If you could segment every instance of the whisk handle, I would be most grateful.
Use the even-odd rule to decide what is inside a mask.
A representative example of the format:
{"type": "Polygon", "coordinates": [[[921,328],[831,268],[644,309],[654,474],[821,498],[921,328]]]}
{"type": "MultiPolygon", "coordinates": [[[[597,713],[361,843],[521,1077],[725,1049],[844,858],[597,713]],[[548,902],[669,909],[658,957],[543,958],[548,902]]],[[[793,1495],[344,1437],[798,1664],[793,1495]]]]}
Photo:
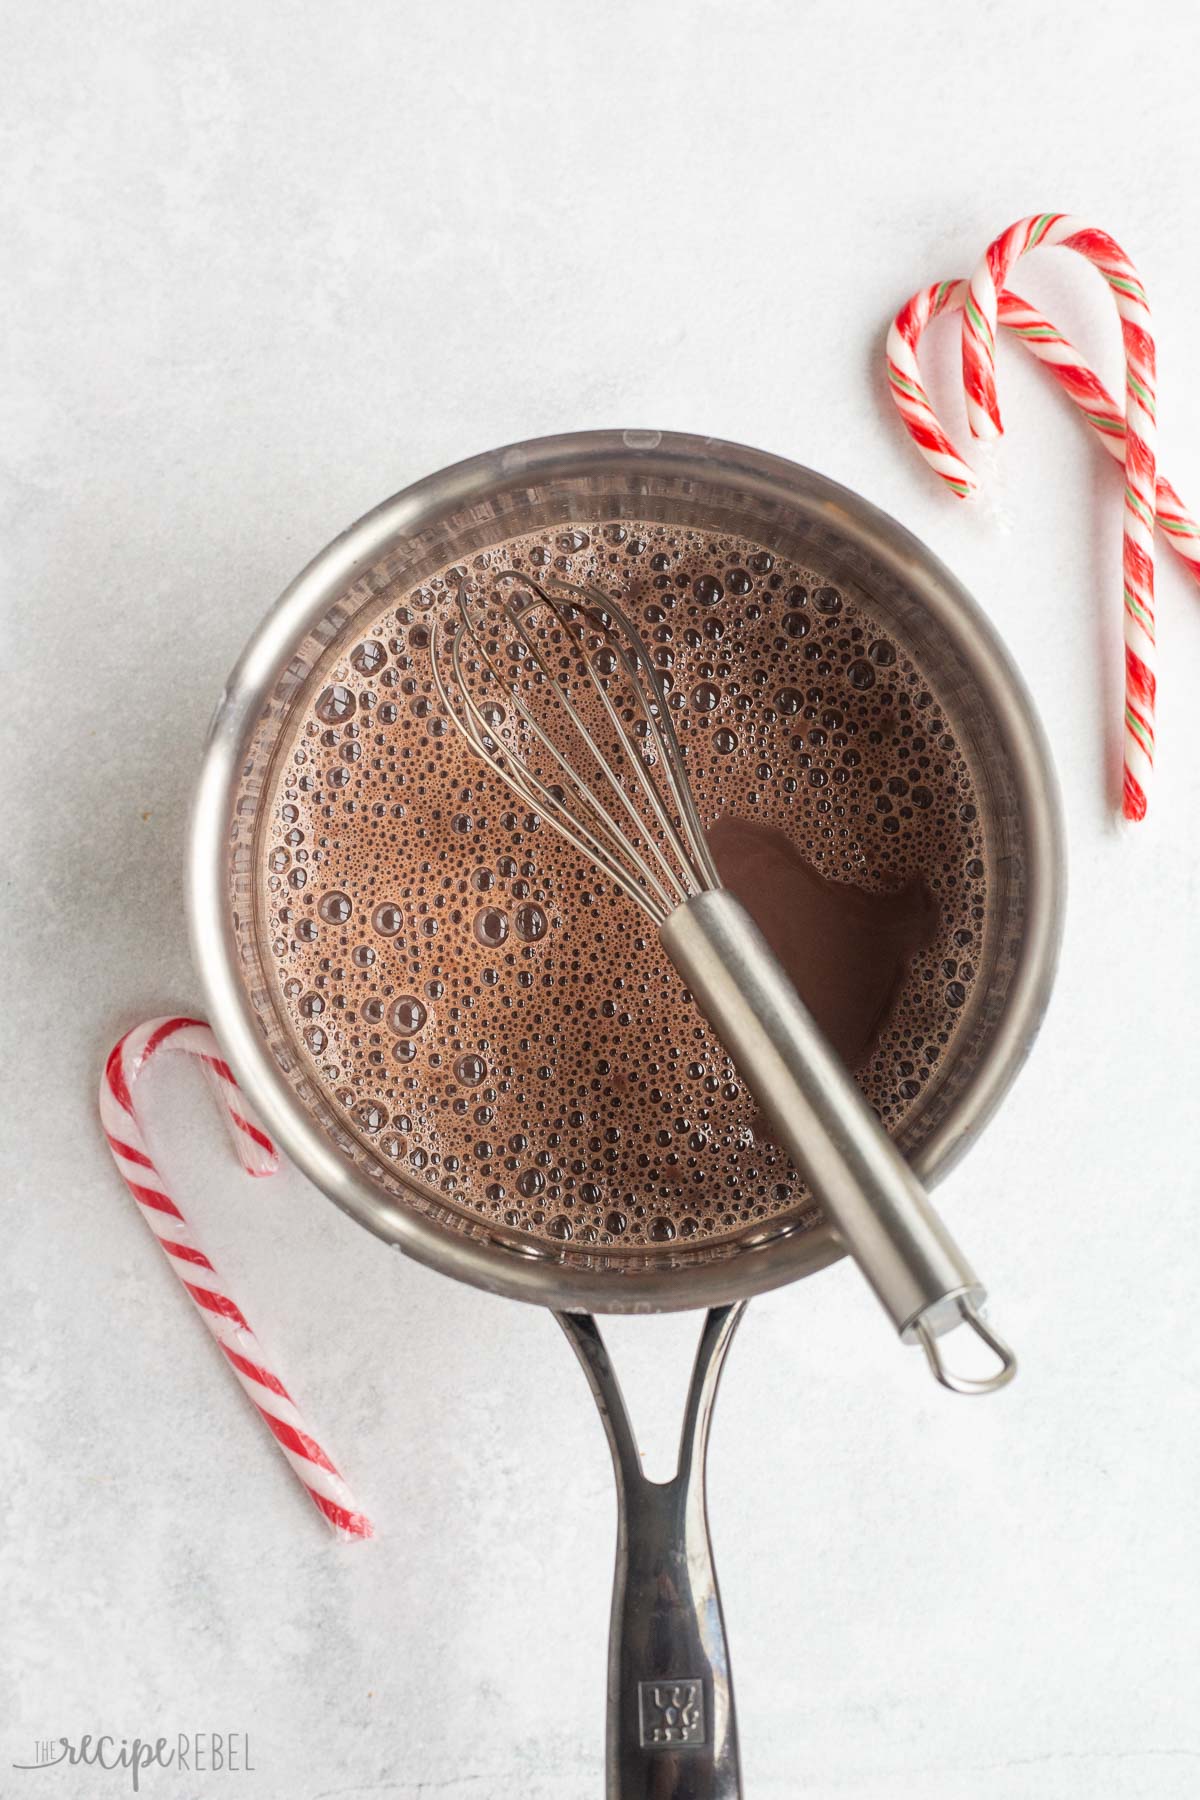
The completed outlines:
{"type": "Polygon", "coordinates": [[[921,1343],[939,1380],[959,1391],[984,1391],[1003,1384],[1015,1371],[1015,1358],[977,1316],[985,1291],[915,1177],[799,997],[791,981],[745,907],[725,889],[707,891],[681,904],[660,928],[663,945],[787,1150],[905,1341],[921,1343]],[[950,1375],[942,1363],[935,1339],[963,1321],[984,1337],[1000,1359],[1000,1372],[980,1382],[950,1375]]]}

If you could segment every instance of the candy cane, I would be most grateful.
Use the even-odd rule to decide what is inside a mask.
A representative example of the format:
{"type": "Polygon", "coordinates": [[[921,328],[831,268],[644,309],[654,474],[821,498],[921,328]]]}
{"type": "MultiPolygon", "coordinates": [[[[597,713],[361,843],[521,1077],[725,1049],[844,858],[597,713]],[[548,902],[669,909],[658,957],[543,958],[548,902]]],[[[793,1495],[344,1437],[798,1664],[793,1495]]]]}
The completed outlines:
{"type": "Polygon", "coordinates": [[[99,1096],[101,1122],[115,1162],[173,1270],[238,1379],[315,1505],[339,1537],[358,1539],[374,1535],[370,1520],[358,1511],[336,1467],[307,1429],[283,1383],[271,1370],[245,1317],[230,1297],[151,1159],[133,1101],[132,1088],[147,1063],[160,1050],[186,1051],[197,1058],[211,1081],[244,1171],[255,1177],[271,1174],[279,1160],[270,1139],[248,1117],[235,1080],[207,1024],[180,1016],[152,1020],[128,1032],[115,1046],[106,1063],[99,1096]]]}
{"type": "Polygon", "coordinates": [[[997,323],[1009,324],[1052,371],[1126,467],[1124,551],[1124,614],[1126,679],[1124,808],[1127,818],[1143,818],[1153,757],[1155,682],[1153,528],[1156,512],[1186,561],[1200,565],[1197,528],[1171,488],[1157,480],[1155,464],[1155,359],[1149,312],[1143,287],[1130,261],[1109,236],[1065,215],[1043,214],[1019,222],[990,246],[969,284],[943,282],[913,297],[897,316],[888,339],[888,369],[893,395],[906,425],[928,462],[962,498],[976,491],[978,483],[936,419],[920,379],[915,347],[928,320],[957,305],[963,308],[963,366],[969,422],[975,436],[996,436],[1002,429],[994,379],[994,341],[997,323]],[[1114,431],[1115,407],[1089,367],[1062,335],[1016,297],[1002,292],[1009,269],[1021,254],[1040,245],[1058,245],[1078,251],[1101,271],[1113,292],[1122,324],[1126,355],[1127,405],[1121,432],[1114,431]]]}
{"type": "Polygon", "coordinates": [[[938,419],[923,384],[917,357],[918,346],[927,326],[944,312],[962,309],[966,302],[967,282],[945,280],[915,294],[902,307],[889,328],[887,343],[887,373],[892,397],[905,426],[927,463],[959,498],[968,498],[978,492],[979,482],[969,464],[964,461],[938,419]]]}

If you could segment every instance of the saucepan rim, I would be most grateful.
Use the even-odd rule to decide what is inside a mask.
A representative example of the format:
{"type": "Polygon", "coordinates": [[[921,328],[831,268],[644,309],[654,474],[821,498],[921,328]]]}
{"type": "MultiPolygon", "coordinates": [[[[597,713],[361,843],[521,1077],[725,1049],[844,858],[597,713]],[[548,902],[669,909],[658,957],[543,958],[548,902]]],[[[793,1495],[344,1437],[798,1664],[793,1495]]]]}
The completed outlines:
{"type": "Polygon", "coordinates": [[[723,1304],[771,1289],[829,1264],[843,1252],[828,1228],[766,1230],[756,1249],[709,1262],[617,1274],[559,1261],[547,1247],[531,1245],[528,1253],[440,1225],[415,1207],[397,1206],[305,1113],[270,1051],[241,974],[226,885],[229,824],[250,736],[297,644],[366,568],[448,512],[470,507],[508,489],[623,472],[721,485],[797,512],[897,579],[932,613],[965,661],[999,732],[1013,772],[1028,875],[1023,930],[1003,1010],[964,1089],[913,1155],[913,1167],[928,1186],[943,1176],[983,1128],[1025,1059],[1049,999],[1060,939],[1065,883],[1061,814],[1049,751],[1022,679],[990,623],[951,572],[898,522],[850,490],[784,458],[719,439],[668,432],[605,429],[529,440],[476,456],[425,478],[383,502],[318,553],[262,619],[230,677],[212,718],[195,797],[187,847],[187,904],[193,952],[214,1029],[242,1086],[285,1152],[344,1211],[420,1262],[492,1292],[568,1311],[647,1312],[723,1304]]]}

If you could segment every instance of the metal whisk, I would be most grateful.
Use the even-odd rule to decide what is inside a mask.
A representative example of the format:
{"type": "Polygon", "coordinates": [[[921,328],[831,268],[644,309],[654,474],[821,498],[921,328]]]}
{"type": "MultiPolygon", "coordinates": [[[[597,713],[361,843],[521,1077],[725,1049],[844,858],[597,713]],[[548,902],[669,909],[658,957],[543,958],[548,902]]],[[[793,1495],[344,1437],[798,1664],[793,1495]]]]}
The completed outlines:
{"type": "Polygon", "coordinates": [[[747,910],[722,885],[697,810],[666,700],[651,654],[619,604],[596,589],[505,571],[489,597],[476,597],[465,579],[457,592],[459,622],[447,640],[435,625],[430,648],[434,682],[444,708],[474,750],[520,799],[617,884],[654,922],[664,947],[786,1149],[906,1342],[920,1342],[937,1379],[957,1392],[990,1392],[1013,1378],[1016,1357],[979,1314],[986,1292],[928,1201],[928,1197],[821,1032],[747,910]],[[996,1354],[1000,1368],[984,1379],[956,1374],[947,1369],[936,1340],[959,1323],[968,1325],[996,1354]]]}

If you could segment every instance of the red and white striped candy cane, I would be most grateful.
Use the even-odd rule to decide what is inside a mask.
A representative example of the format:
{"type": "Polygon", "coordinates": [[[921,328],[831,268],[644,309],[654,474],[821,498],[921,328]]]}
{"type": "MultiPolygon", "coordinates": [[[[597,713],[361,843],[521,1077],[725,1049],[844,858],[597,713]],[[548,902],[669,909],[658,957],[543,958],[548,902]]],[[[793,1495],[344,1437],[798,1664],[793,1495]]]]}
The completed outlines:
{"type": "Polygon", "coordinates": [[[963,307],[963,367],[969,420],[975,436],[996,436],[1002,429],[995,387],[995,330],[1000,322],[1017,332],[1084,411],[1113,454],[1125,463],[1124,610],[1126,682],[1124,811],[1130,819],[1144,816],[1154,745],[1155,664],[1153,530],[1156,514],[1181,554],[1195,568],[1200,561],[1197,528],[1171,488],[1157,480],[1155,461],[1155,358],[1149,311],[1141,282],[1128,258],[1108,235],[1065,215],[1042,214],[1021,221],[992,244],[969,283],[941,283],[912,298],[897,316],[889,335],[888,372],[894,398],[908,429],[929,463],[962,498],[976,491],[978,483],[933,414],[916,366],[916,345],[926,324],[940,312],[963,307]],[[1121,320],[1126,354],[1127,400],[1124,421],[1087,363],[1040,315],[1003,289],[1011,264],[1028,249],[1053,244],[1076,250],[1101,271],[1112,290],[1121,320]]]}
{"type": "Polygon", "coordinates": [[[234,1078],[205,1022],[183,1017],[154,1019],[128,1032],[110,1053],[100,1085],[100,1118],[116,1164],[172,1268],[239,1381],[315,1505],[338,1536],[357,1540],[374,1535],[370,1520],[359,1511],[334,1464],[310,1433],[282,1381],[273,1373],[248,1322],[226,1289],[151,1159],[133,1098],[134,1083],[151,1058],[161,1050],[185,1051],[198,1059],[217,1095],[242,1167],[251,1176],[269,1175],[279,1166],[272,1141],[249,1118],[234,1078]]]}
{"type": "Polygon", "coordinates": [[[944,312],[959,310],[966,304],[967,282],[946,280],[912,295],[893,320],[887,337],[887,372],[891,394],[904,425],[928,464],[959,498],[969,498],[979,491],[979,481],[969,464],[962,458],[937,417],[923,384],[917,354],[921,338],[930,323],[944,312]]]}
{"type": "Polygon", "coordinates": [[[994,241],[971,277],[963,319],[962,358],[969,425],[975,437],[998,437],[1003,430],[996,393],[994,356],[999,294],[1015,261],[1034,247],[1057,245],[1078,252],[1098,269],[1112,291],[1121,322],[1126,362],[1125,510],[1123,542],[1125,667],[1124,813],[1135,821],[1145,815],[1154,751],[1155,666],[1154,525],[1156,498],[1156,364],[1150,312],[1141,280],[1129,259],[1111,237],[1068,215],[1045,213],[1018,222],[994,241]]]}

